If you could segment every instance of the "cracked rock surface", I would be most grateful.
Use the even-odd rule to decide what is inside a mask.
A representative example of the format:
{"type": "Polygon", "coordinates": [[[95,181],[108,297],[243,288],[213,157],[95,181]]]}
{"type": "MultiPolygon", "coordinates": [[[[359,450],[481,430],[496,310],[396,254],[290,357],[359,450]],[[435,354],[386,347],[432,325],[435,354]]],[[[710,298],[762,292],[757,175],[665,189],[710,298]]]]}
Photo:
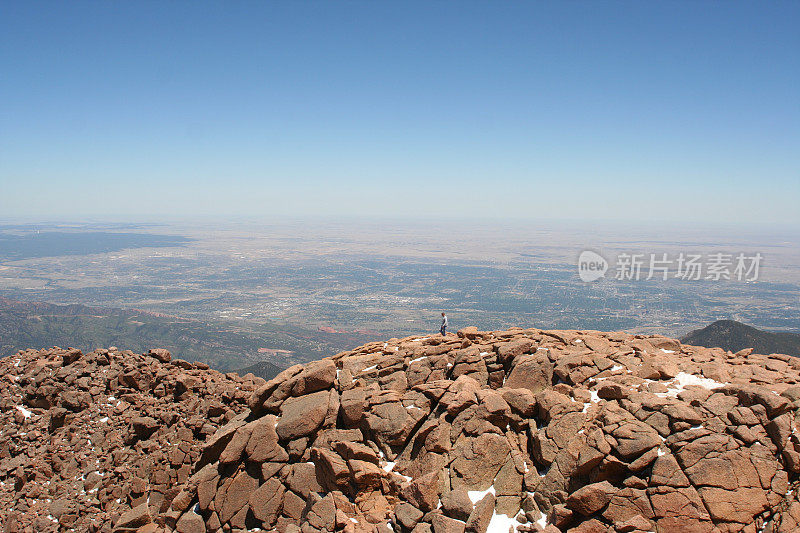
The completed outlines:
{"type": "Polygon", "coordinates": [[[167,525],[183,533],[217,530],[338,531],[452,532],[475,531],[684,531],[797,531],[800,515],[795,488],[800,470],[800,439],[794,414],[800,405],[800,360],[783,355],[761,355],[685,346],[670,338],[587,331],[544,331],[535,329],[483,332],[468,328],[455,335],[406,338],[374,343],[304,366],[292,367],[258,389],[249,400],[249,410],[221,430],[172,505],[167,525]]]}
{"type": "Polygon", "coordinates": [[[174,359],[167,350],[156,349],[144,354],[105,348],[91,353],[56,348],[42,351],[28,350],[0,360],[0,519],[4,532],[95,531],[129,530],[165,525],[165,516],[181,484],[190,477],[207,439],[239,413],[247,411],[247,399],[264,381],[251,375],[246,379],[209,370],[207,365],[174,359]]]}
{"type": "MultiPolygon", "coordinates": [[[[456,335],[416,337],[377,342],[312,363],[291,367],[269,382],[226,376],[154,355],[115,357],[99,352],[79,356],[28,352],[19,378],[5,378],[2,447],[3,498],[24,501],[27,510],[49,497],[50,513],[62,528],[150,532],[163,529],[183,533],[222,531],[450,533],[493,531],[657,532],[800,531],[800,431],[800,359],[778,354],[764,355],[688,346],[666,337],[590,331],[548,331],[529,329],[483,332],[467,327],[456,335]],[[58,504],[46,484],[34,457],[54,446],[53,433],[71,426],[107,448],[95,458],[116,481],[99,487],[98,503],[58,504]],[[101,409],[117,386],[131,389],[134,380],[149,400],[131,403],[115,441],[97,434],[101,409]],[[103,373],[97,357],[106,357],[119,366],[115,376],[93,392],[91,383],[103,373]],[[53,375],[54,384],[69,383],[57,394],[33,378],[37,365],[53,375]],[[173,465],[169,453],[181,430],[189,440],[182,460],[173,465]],[[82,387],[83,370],[66,380],[55,374],[74,365],[96,368],[82,387]],[[195,376],[193,387],[178,385],[180,373],[195,376]],[[112,466],[108,461],[122,449],[128,459],[112,466]],[[145,472],[139,464],[171,465],[145,472]],[[74,521],[63,525],[52,508],[74,521]],[[124,377],[137,371],[143,376],[135,380],[124,377]],[[23,448],[28,459],[14,462],[23,448]],[[164,414],[181,409],[175,420],[164,414]],[[85,422],[75,414],[88,411],[85,422]]],[[[59,438],[64,450],[86,448],[84,441],[59,438]]],[[[6,374],[14,374],[12,358],[1,361],[6,374]]],[[[78,471],[88,480],[92,472],[78,459],[78,471]]],[[[18,530],[39,524],[17,517],[18,530]]],[[[79,473],[70,466],[57,486],[79,473]]]]}

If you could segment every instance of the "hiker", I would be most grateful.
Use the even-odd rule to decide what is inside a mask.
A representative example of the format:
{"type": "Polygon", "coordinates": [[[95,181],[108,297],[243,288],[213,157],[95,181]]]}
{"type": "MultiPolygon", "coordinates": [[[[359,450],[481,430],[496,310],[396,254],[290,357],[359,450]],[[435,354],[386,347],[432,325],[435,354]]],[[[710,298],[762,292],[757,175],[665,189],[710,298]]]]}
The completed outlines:
{"type": "Polygon", "coordinates": [[[447,335],[446,334],[446,329],[448,325],[448,320],[446,315],[443,311],[441,314],[442,317],[442,321],[440,329],[440,334],[443,336],[447,335]]]}

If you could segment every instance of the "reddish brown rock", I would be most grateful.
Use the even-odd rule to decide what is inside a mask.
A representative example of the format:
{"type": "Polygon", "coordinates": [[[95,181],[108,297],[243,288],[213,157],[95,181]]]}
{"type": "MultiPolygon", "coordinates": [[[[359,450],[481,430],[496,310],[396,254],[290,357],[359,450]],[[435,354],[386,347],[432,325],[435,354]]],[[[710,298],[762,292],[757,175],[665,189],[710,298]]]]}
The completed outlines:
{"type": "Polygon", "coordinates": [[[0,507],[14,511],[1,516],[5,530],[52,531],[57,527],[79,531],[157,532],[162,527],[183,533],[260,528],[284,532],[387,531],[390,523],[397,533],[484,531],[493,514],[519,516],[518,531],[534,531],[543,513],[548,519],[547,531],[793,531],[800,522],[796,472],[800,472],[800,427],[793,413],[800,403],[800,364],[785,356],[684,347],[663,337],[580,331],[511,330],[494,332],[462,331],[462,335],[417,337],[372,343],[312,364],[291,367],[269,382],[227,375],[155,351],[140,355],[113,349],[81,354],[68,350],[27,351],[0,361],[0,422],[5,430],[0,437],[0,507]],[[686,385],[681,373],[706,376],[731,385],[686,385]],[[475,507],[467,491],[488,491],[475,507]],[[117,524],[139,520],[148,523],[130,527],[117,524]]]}
{"type": "Polygon", "coordinates": [[[415,507],[425,512],[433,510],[437,507],[439,500],[439,492],[440,480],[438,472],[433,472],[412,481],[402,488],[401,493],[404,498],[415,507]]]}
{"type": "Polygon", "coordinates": [[[331,396],[336,391],[319,391],[308,395],[287,399],[281,407],[281,416],[275,428],[280,440],[291,440],[310,435],[321,427],[328,413],[331,396]]]}
{"type": "Polygon", "coordinates": [[[506,381],[505,386],[509,388],[524,388],[529,390],[534,394],[551,386],[554,366],[549,360],[547,356],[541,353],[523,356],[515,360],[516,364],[509,375],[506,381]]]}
{"type": "Polygon", "coordinates": [[[474,508],[467,520],[465,524],[465,530],[470,532],[479,533],[486,533],[488,527],[495,510],[495,497],[492,493],[488,493],[480,500],[476,503],[474,508]]]}
{"type": "MultiPolygon", "coordinates": [[[[120,516],[115,525],[116,529],[136,529],[152,522],[152,518],[149,511],[147,504],[142,504],[120,516]]],[[[54,512],[58,515],[62,515],[64,513],[57,511],[54,512]]]]}
{"type": "Polygon", "coordinates": [[[586,517],[601,510],[609,503],[614,494],[619,491],[607,481],[603,481],[582,487],[570,495],[566,503],[569,508],[580,513],[586,517]]]}
{"type": "Polygon", "coordinates": [[[254,517],[260,521],[263,528],[269,528],[273,527],[279,516],[283,506],[283,501],[285,489],[282,483],[274,478],[269,479],[250,495],[248,500],[251,511],[254,517]]]}

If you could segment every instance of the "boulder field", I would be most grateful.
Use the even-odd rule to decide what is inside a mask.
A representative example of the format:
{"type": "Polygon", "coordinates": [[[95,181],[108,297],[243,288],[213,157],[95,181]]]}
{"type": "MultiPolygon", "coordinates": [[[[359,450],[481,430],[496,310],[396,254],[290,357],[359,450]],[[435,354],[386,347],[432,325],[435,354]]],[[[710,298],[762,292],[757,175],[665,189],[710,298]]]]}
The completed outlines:
{"type": "Polygon", "coordinates": [[[3,431],[0,437],[0,513],[5,531],[48,531],[61,529],[150,533],[166,530],[187,533],[219,531],[454,533],[471,532],[788,532],[800,530],[800,418],[800,358],[688,346],[666,337],[597,332],[526,329],[484,332],[469,327],[453,335],[418,336],[373,343],[310,364],[293,366],[268,382],[250,376],[222,375],[197,364],[173,359],[163,349],[140,355],[111,349],[85,354],[72,350],[29,351],[1,361],[3,431]]]}
{"type": "Polygon", "coordinates": [[[41,351],[29,350],[0,360],[0,523],[4,532],[85,531],[110,531],[115,524],[154,524],[161,522],[181,484],[190,477],[205,440],[240,413],[246,412],[248,399],[263,380],[251,376],[223,375],[204,364],[173,359],[167,350],[155,349],[144,355],[112,348],[85,354],[78,350],[54,349],[41,351]]]}

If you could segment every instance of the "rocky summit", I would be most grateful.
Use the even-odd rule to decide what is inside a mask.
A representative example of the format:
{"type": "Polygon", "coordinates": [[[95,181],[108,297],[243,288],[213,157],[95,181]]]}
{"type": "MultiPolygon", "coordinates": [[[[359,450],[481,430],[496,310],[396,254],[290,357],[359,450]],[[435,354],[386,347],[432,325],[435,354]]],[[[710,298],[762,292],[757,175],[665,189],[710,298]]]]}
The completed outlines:
{"type": "Polygon", "coordinates": [[[157,349],[143,355],[111,348],[84,354],[77,350],[20,351],[16,356],[0,359],[0,500],[0,518],[4,532],[73,530],[78,531],[111,531],[114,525],[131,528],[148,523],[164,523],[170,502],[190,476],[206,440],[238,414],[247,412],[247,401],[263,380],[251,376],[223,375],[205,365],[172,358],[167,350],[157,349]]]}
{"type": "Polygon", "coordinates": [[[683,345],[666,337],[597,332],[526,329],[486,332],[467,327],[456,335],[413,337],[377,342],[312,363],[291,367],[268,382],[252,376],[221,375],[196,363],[175,360],[163,349],[140,355],[111,349],[85,354],[73,350],[29,351],[1,361],[3,430],[0,439],[0,505],[5,531],[79,530],[154,533],[164,530],[191,533],[220,531],[455,533],[470,532],[788,532],[800,530],[800,418],[800,359],[780,354],[763,355],[683,345]]]}

